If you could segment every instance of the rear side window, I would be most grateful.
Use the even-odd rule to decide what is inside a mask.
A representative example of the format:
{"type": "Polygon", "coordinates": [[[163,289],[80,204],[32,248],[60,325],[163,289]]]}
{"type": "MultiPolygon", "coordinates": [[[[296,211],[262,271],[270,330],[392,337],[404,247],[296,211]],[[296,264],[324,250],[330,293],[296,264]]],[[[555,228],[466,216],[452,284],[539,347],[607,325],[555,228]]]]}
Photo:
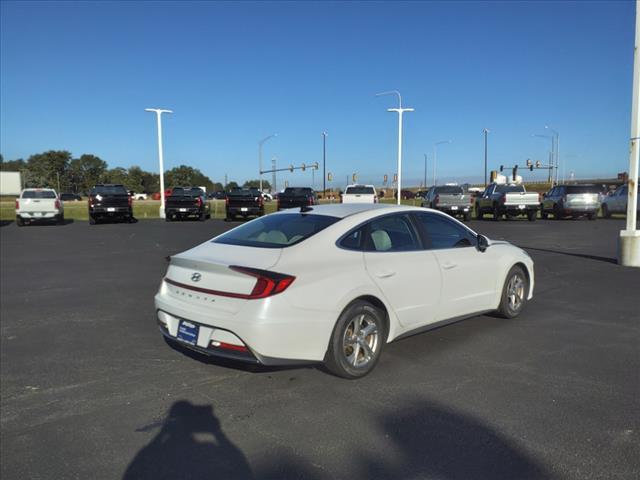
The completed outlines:
{"type": "Polygon", "coordinates": [[[414,228],[408,216],[404,215],[390,215],[371,221],[368,225],[367,236],[365,246],[365,251],[386,252],[413,251],[421,248],[417,233],[414,228]]]}
{"type": "Polygon", "coordinates": [[[361,186],[356,186],[352,187],[348,187],[346,190],[345,194],[371,194],[371,195],[375,194],[374,188],[373,187],[361,186]]]}
{"type": "Polygon", "coordinates": [[[360,228],[347,235],[340,241],[339,246],[345,249],[350,250],[355,250],[359,251],[363,249],[363,243],[364,228],[360,228]]]}
{"type": "Polygon", "coordinates": [[[417,222],[427,240],[430,249],[445,249],[475,246],[477,241],[473,234],[465,228],[457,224],[453,221],[441,215],[432,213],[417,213],[416,218],[417,222]]]}
{"type": "Polygon", "coordinates": [[[33,190],[23,191],[22,199],[55,199],[56,195],[53,191],[49,190],[35,191],[33,190]]]}
{"type": "Polygon", "coordinates": [[[282,248],[299,243],[340,220],[341,218],[323,215],[295,214],[277,214],[259,218],[234,229],[216,238],[211,242],[216,243],[264,248],[282,248]]]}

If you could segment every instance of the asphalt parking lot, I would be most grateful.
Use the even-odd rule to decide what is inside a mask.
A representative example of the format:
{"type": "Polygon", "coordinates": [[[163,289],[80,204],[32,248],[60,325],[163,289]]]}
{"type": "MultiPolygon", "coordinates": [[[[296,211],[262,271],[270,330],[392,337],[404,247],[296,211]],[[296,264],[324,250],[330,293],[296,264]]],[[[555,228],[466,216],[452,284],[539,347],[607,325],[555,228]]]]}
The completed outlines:
{"type": "Polygon", "coordinates": [[[594,478],[634,479],[640,477],[640,270],[615,265],[617,235],[624,224],[621,220],[471,222],[472,227],[494,239],[506,239],[527,249],[536,262],[536,296],[517,320],[480,316],[387,345],[376,371],[359,381],[341,380],[316,367],[257,370],[205,359],[170,348],[157,330],[152,299],[166,267],[164,257],[206,240],[231,226],[221,221],[172,223],[150,220],[136,223],[89,226],[86,222],[19,228],[13,223],[0,227],[0,285],[1,474],[4,479],[266,478],[343,479],[594,478]]]}

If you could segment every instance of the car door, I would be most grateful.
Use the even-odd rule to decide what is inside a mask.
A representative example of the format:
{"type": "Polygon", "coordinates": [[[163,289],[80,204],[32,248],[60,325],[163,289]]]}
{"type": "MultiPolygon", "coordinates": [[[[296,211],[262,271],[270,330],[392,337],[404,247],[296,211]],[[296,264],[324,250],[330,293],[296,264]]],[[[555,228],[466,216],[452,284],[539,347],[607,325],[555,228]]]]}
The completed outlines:
{"type": "Polygon", "coordinates": [[[544,195],[542,203],[543,207],[543,210],[546,211],[552,210],[552,199],[556,188],[554,187],[548,192],[544,195]]]}
{"type": "Polygon", "coordinates": [[[459,223],[445,215],[432,212],[415,212],[414,217],[421,232],[426,249],[434,254],[440,269],[442,282],[440,304],[436,314],[438,320],[449,319],[495,308],[494,302],[497,277],[496,260],[490,248],[483,252],[477,250],[477,239],[474,233],[459,223]]]}
{"type": "Polygon", "coordinates": [[[627,201],[627,185],[621,187],[616,191],[615,196],[613,200],[613,204],[614,208],[611,210],[616,213],[626,213],[627,201]]]}
{"type": "Polygon", "coordinates": [[[487,211],[492,209],[492,196],[494,192],[495,188],[495,184],[490,184],[485,190],[480,198],[480,207],[485,214],[487,211]]]}
{"type": "Polygon", "coordinates": [[[423,249],[420,237],[408,213],[383,215],[368,223],[365,230],[364,260],[366,269],[369,275],[393,309],[401,324],[408,328],[414,328],[433,322],[440,298],[441,275],[439,266],[432,252],[423,249]]]}

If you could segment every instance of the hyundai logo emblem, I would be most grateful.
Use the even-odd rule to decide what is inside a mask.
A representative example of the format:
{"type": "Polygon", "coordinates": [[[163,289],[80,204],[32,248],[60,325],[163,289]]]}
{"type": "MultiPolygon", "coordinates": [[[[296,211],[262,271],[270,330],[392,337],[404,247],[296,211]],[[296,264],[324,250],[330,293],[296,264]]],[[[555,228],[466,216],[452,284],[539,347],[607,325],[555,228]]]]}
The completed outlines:
{"type": "Polygon", "coordinates": [[[197,282],[200,281],[201,277],[201,274],[197,272],[194,272],[191,277],[191,279],[193,282],[197,282]]]}

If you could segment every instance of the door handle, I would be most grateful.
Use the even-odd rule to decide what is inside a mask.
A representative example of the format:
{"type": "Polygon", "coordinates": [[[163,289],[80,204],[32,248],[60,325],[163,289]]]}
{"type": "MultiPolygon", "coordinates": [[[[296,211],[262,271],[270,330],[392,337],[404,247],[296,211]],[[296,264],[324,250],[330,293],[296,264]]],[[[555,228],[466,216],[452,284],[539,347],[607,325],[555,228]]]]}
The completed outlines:
{"type": "Polygon", "coordinates": [[[393,271],[389,271],[387,272],[382,272],[376,273],[376,276],[379,278],[388,278],[393,276],[397,273],[393,271]]]}
{"type": "Polygon", "coordinates": [[[442,267],[447,270],[452,269],[458,266],[457,265],[457,264],[451,262],[447,262],[443,264],[442,267]]]}

